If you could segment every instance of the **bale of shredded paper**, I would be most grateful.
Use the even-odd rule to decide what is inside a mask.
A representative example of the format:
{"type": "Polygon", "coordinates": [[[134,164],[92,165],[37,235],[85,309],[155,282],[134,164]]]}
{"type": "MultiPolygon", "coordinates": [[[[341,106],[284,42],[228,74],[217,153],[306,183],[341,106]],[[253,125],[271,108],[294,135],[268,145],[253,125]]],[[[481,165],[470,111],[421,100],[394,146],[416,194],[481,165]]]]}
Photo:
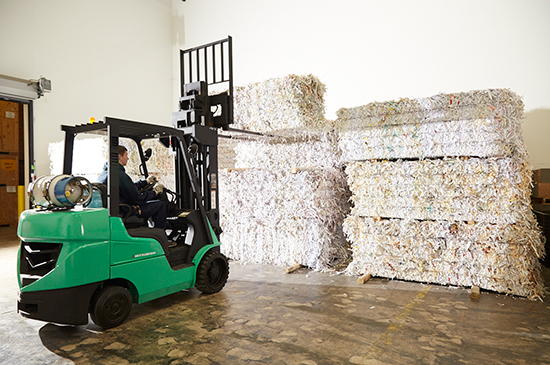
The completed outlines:
{"type": "Polygon", "coordinates": [[[377,102],[355,108],[340,109],[337,113],[339,117],[336,124],[340,133],[340,145],[343,161],[354,161],[375,159],[425,158],[452,156],[475,156],[479,157],[508,156],[514,153],[526,158],[526,153],[522,137],[521,121],[523,110],[523,102],[519,96],[507,89],[481,90],[455,94],[439,94],[429,98],[407,99],[381,103],[377,102]]]}
{"type": "Polygon", "coordinates": [[[324,101],[325,85],[312,75],[289,75],[281,78],[274,78],[240,87],[236,87],[234,91],[234,128],[248,130],[262,133],[285,129],[306,128],[314,128],[321,127],[325,124],[324,113],[324,101]]]}
{"type": "Polygon", "coordinates": [[[355,130],[378,126],[383,126],[409,124],[417,124],[437,122],[447,122],[464,120],[493,119],[521,120],[523,113],[524,104],[520,96],[508,89],[488,89],[450,94],[441,93],[427,98],[419,98],[415,99],[403,98],[396,101],[375,102],[362,106],[350,108],[343,108],[337,111],[338,121],[337,126],[343,130],[355,130]]]}
{"type": "Polygon", "coordinates": [[[297,170],[295,174],[288,169],[254,169],[219,171],[221,225],[224,230],[221,237],[222,251],[230,258],[247,263],[261,263],[281,266],[292,265],[297,263],[318,270],[324,270],[346,260],[349,256],[348,247],[342,231],[342,221],[349,211],[349,193],[343,172],[339,169],[327,168],[297,170]]]}
{"type": "Polygon", "coordinates": [[[529,223],[507,224],[495,224],[440,221],[401,219],[376,219],[351,215],[345,219],[344,231],[353,243],[353,260],[347,269],[348,273],[358,275],[367,272],[374,276],[378,276],[408,280],[465,286],[478,286],[485,289],[532,298],[542,298],[544,289],[539,258],[544,255],[544,243],[537,228],[529,223]]]}
{"type": "Polygon", "coordinates": [[[520,120],[496,119],[478,119],[474,120],[462,120],[454,122],[438,122],[419,124],[409,124],[393,126],[371,127],[361,130],[342,131],[339,142],[343,161],[356,161],[376,159],[425,158],[460,156],[493,157],[498,156],[508,156],[513,153],[522,155],[526,154],[522,139],[522,134],[520,120]]]}
{"type": "Polygon", "coordinates": [[[259,138],[255,139],[242,140],[235,144],[235,167],[240,168],[260,168],[267,169],[284,168],[339,167],[341,166],[336,135],[333,131],[312,133],[298,133],[301,131],[296,131],[295,135],[284,137],[259,138]]]}
{"type": "Polygon", "coordinates": [[[534,222],[530,204],[531,168],[525,160],[515,157],[505,158],[470,159],[451,158],[428,160],[398,161],[371,161],[350,163],[346,168],[350,188],[353,194],[352,199],[355,204],[352,214],[363,216],[440,220],[457,220],[496,223],[534,222]]]}

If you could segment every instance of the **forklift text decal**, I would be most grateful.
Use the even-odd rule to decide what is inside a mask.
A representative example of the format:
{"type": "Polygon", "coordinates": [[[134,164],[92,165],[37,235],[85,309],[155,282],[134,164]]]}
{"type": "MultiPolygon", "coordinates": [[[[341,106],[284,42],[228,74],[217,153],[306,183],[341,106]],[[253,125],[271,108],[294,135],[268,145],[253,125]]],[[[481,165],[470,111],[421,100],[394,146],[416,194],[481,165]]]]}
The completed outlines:
{"type": "Polygon", "coordinates": [[[149,256],[154,255],[157,253],[155,252],[148,252],[150,253],[145,253],[133,255],[132,258],[137,258],[149,256]]]}

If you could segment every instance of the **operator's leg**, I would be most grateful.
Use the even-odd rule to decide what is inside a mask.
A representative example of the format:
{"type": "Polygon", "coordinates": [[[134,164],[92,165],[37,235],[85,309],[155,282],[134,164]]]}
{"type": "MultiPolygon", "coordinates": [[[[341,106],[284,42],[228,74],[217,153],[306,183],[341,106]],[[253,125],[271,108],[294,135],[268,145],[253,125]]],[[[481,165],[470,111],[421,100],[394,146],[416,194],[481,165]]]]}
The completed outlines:
{"type": "Polygon", "coordinates": [[[154,227],[159,228],[166,229],[167,208],[165,203],[161,201],[156,200],[154,201],[150,201],[145,204],[141,206],[141,216],[146,219],[151,217],[154,224],[154,227]]]}

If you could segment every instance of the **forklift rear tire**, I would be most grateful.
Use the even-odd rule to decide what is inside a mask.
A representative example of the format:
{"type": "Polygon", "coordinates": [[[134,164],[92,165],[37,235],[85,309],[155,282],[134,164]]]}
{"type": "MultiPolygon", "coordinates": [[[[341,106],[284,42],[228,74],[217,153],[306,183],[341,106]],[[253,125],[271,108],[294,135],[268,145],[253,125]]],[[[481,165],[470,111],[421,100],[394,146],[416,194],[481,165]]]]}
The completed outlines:
{"type": "Polygon", "coordinates": [[[200,291],[206,294],[210,294],[218,292],[223,288],[227,281],[229,274],[229,267],[227,258],[222,253],[214,251],[209,251],[202,259],[197,269],[196,288],[200,291]]]}
{"type": "Polygon", "coordinates": [[[118,286],[108,286],[103,288],[92,297],[90,315],[93,322],[97,325],[105,329],[115,327],[121,324],[126,320],[130,313],[132,304],[132,296],[126,288],[118,286]]]}

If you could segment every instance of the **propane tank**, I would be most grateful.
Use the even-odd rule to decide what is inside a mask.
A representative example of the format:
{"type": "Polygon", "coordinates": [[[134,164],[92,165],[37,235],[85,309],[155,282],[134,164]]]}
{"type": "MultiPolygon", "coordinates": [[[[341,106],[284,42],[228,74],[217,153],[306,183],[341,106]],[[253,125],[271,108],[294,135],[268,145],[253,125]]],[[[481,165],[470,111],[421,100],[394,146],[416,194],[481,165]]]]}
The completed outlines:
{"type": "Polygon", "coordinates": [[[37,179],[34,183],[29,186],[29,190],[30,200],[34,205],[49,209],[58,208],[70,208],[76,205],[82,205],[86,206],[90,201],[92,196],[92,185],[86,178],[78,176],[64,175],[59,175],[53,176],[43,176],[37,179]]]}

